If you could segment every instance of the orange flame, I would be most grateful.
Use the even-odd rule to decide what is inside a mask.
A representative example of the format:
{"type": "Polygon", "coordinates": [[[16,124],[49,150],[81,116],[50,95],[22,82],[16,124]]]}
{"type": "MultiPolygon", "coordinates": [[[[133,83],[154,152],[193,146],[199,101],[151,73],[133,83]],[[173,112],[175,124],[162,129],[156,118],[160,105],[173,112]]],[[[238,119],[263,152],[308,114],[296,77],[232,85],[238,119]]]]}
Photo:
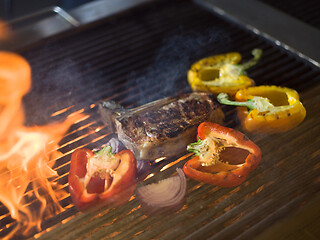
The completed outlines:
{"type": "Polygon", "coordinates": [[[62,210],[58,201],[59,193],[55,191],[58,187],[56,182],[49,181],[58,174],[52,168],[56,159],[62,154],[57,151],[59,142],[72,124],[79,119],[79,115],[70,116],[62,123],[56,123],[44,126],[29,127],[23,126],[24,118],[24,113],[21,105],[22,97],[29,91],[31,83],[31,72],[30,67],[27,61],[19,55],[8,52],[0,52],[0,200],[8,209],[12,218],[16,220],[17,224],[7,237],[8,239],[18,232],[26,235],[33,229],[40,230],[41,221],[46,215],[54,214],[62,210]]]}
{"type": "Polygon", "coordinates": [[[0,20],[0,40],[5,40],[9,37],[10,33],[8,25],[4,22],[0,20]]]}

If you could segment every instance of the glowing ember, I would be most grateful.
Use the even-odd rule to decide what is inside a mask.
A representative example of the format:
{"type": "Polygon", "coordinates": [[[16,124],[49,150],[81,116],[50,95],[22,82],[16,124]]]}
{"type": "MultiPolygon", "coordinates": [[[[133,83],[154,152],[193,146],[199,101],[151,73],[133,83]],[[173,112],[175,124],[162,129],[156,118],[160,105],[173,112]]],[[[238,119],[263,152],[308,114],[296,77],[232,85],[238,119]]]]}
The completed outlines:
{"type": "Polygon", "coordinates": [[[20,56],[9,52],[0,52],[0,200],[8,209],[12,218],[16,219],[17,223],[15,227],[6,238],[10,238],[16,233],[28,234],[30,231],[35,229],[40,230],[40,225],[43,218],[59,212],[63,208],[58,204],[59,191],[55,191],[59,186],[51,180],[58,175],[52,168],[56,159],[62,154],[57,151],[59,142],[72,124],[79,120],[79,115],[70,116],[64,123],[57,123],[45,126],[27,127],[23,125],[24,119],[24,114],[21,105],[21,98],[29,91],[31,82],[31,72],[29,64],[20,56]]]}

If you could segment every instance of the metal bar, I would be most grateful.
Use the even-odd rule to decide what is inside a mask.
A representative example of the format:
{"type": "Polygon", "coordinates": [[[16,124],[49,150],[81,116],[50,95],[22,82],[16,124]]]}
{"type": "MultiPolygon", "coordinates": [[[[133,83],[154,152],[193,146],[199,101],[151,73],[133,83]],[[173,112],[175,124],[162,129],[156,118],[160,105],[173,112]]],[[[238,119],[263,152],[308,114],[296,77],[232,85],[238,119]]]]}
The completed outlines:
{"type": "Polygon", "coordinates": [[[319,30],[288,15],[257,0],[244,0],[240,1],[236,0],[226,0],[222,1],[216,0],[193,0],[198,4],[238,23],[243,24],[247,28],[259,35],[263,36],[288,50],[309,61],[320,68],[320,53],[318,50],[320,39],[320,32],[319,30]]]}
{"type": "Polygon", "coordinates": [[[80,22],[67,12],[63,9],[58,6],[51,6],[53,7],[46,8],[31,14],[21,17],[15,19],[9,22],[10,25],[13,25],[30,20],[34,18],[40,17],[52,12],[57,14],[68,23],[73,26],[76,27],[80,25],[80,22]]]}
{"type": "Polygon", "coordinates": [[[80,24],[80,22],[75,18],[63,9],[57,6],[54,6],[52,10],[68,22],[75,27],[79,26],[80,24]]]}

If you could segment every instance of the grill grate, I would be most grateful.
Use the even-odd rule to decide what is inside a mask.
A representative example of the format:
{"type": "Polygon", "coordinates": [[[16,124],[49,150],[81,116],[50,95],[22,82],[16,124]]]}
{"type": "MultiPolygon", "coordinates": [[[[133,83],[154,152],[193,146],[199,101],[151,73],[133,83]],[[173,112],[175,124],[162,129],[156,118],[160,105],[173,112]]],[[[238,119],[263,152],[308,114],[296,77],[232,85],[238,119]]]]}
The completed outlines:
{"type": "Polygon", "coordinates": [[[316,28],[320,29],[320,15],[319,17],[320,6],[319,1],[315,0],[311,0],[305,1],[301,0],[297,1],[292,1],[286,0],[282,1],[270,0],[259,0],[278,9],[292,16],[297,18],[302,21],[311,25],[316,28]]]}
{"type": "MultiPolygon", "coordinates": [[[[42,239],[81,239],[85,238],[98,239],[111,237],[115,239],[130,239],[134,237],[141,239],[175,239],[179,238],[196,239],[201,238],[224,239],[232,238],[247,239],[257,235],[273,222],[291,213],[320,189],[319,177],[319,131],[317,127],[319,116],[318,112],[320,99],[317,93],[319,89],[320,70],[311,64],[271,42],[261,37],[200,8],[190,1],[160,1],[148,5],[114,18],[106,19],[88,27],[47,40],[27,49],[21,51],[31,64],[33,71],[33,89],[24,99],[28,125],[41,124],[60,119],[76,111],[83,111],[87,118],[81,122],[74,125],[60,144],[60,151],[65,154],[56,161],[55,169],[60,176],[56,181],[63,185],[66,192],[70,155],[76,147],[96,148],[107,142],[112,135],[108,128],[99,117],[96,104],[102,99],[112,99],[127,107],[134,107],[165,96],[171,96],[190,91],[186,78],[186,73],[191,64],[199,58],[230,51],[238,51],[243,54],[244,60],[250,58],[250,51],[257,46],[265,51],[258,65],[249,70],[249,75],[256,80],[257,85],[266,84],[282,85],[293,88],[300,92],[309,115],[303,124],[296,130],[281,135],[263,136],[248,135],[261,147],[263,154],[263,161],[243,185],[230,189],[220,188],[188,180],[188,195],[186,203],[182,210],[171,215],[159,217],[146,217],[140,212],[138,203],[133,197],[128,204],[116,209],[108,209],[91,213],[79,213],[73,205],[70,196],[60,201],[65,210],[53,218],[45,219],[42,225],[43,232],[36,236],[42,239]],[[54,114],[64,109],[61,114],[54,114]]],[[[182,158],[173,166],[164,171],[159,169],[174,159],[166,160],[155,167],[155,176],[147,180],[151,182],[172,175],[176,167],[182,167],[186,157],[182,158]]],[[[1,205],[0,236],[5,236],[15,223],[10,217],[5,207],[1,205]]],[[[232,107],[225,107],[231,120],[227,122],[229,126],[237,127],[237,122],[232,119],[234,112],[232,107]]]]}

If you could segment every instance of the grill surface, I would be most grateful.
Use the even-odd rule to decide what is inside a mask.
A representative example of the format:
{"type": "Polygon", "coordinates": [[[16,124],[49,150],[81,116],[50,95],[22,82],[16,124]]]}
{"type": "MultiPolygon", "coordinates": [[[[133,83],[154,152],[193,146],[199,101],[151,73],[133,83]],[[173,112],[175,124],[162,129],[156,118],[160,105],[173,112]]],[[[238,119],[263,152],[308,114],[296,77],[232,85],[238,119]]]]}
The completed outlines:
{"type": "Polygon", "coordinates": [[[301,0],[295,1],[283,0],[285,1],[267,0],[259,0],[278,9],[296,18],[317,28],[318,29],[320,29],[320,17],[319,13],[320,9],[320,4],[318,0],[311,0],[305,1],[301,0]]]}
{"type": "MultiPolygon", "coordinates": [[[[170,215],[158,217],[146,217],[140,211],[138,201],[133,198],[125,205],[116,209],[107,209],[91,213],[81,213],[76,210],[69,195],[60,201],[65,210],[53,218],[45,219],[42,225],[43,232],[36,236],[42,239],[102,239],[106,238],[119,239],[175,239],[179,238],[194,239],[251,239],[273,223],[289,215],[311,198],[320,190],[319,175],[319,110],[320,70],[308,62],[240,26],[223,19],[199,7],[190,1],[164,1],[147,5],[123,15],[103,20],[94,24],[42,42],[35,46],[20,51],[31,64],[33,72],[33,89],[24,99],[28,125],[42,124],[61,119],[76,111],[84,111],[88,118],[72,127],[69,134],[62,140],[60,151],[65,155],[57,160],[55,168],[60,177],[56,180],[68,191],[67,181],[71,152],[78,147],[96,148],[107,142],[113,136],[107,126],[103,124],[97,113],[97,103],[103,99],[112,99],[127,107],[137,106],[156,99],[191,91],[186,80],[186,72],[193,62],[203,57],[230,51],[238,51],[243,54],[244,60],[250,58],[250,51],[258,46],[264,50],[262,61],[248,72],[258,85],[271,84],[286,86],[297,90],[307,110],[307,118],[299,127],[285,134],[263,135],[247,135],[262,149],[263,157],[262,162],[243,185],[233,188],[221,188],[188,180],[188,193],[185,206],[178,212],[170,215]],[[62,114],[54,114],[64,109],[62,114]]],[[[186,157],[165,171],[159,171],[164,165],[182,156],[155,165],[155,176],[146,181],[153,182],[169,176],[174,173],[176,167],[183,167],[186,157]]],[[[0,236],[5,236],[15,223],[10,217],[5,207],[1,206],[0,211],[2,215],[0,236]]],[[[239,128],[234,118],[234,109],[227,106],[228,126],[239,128]]]]}

